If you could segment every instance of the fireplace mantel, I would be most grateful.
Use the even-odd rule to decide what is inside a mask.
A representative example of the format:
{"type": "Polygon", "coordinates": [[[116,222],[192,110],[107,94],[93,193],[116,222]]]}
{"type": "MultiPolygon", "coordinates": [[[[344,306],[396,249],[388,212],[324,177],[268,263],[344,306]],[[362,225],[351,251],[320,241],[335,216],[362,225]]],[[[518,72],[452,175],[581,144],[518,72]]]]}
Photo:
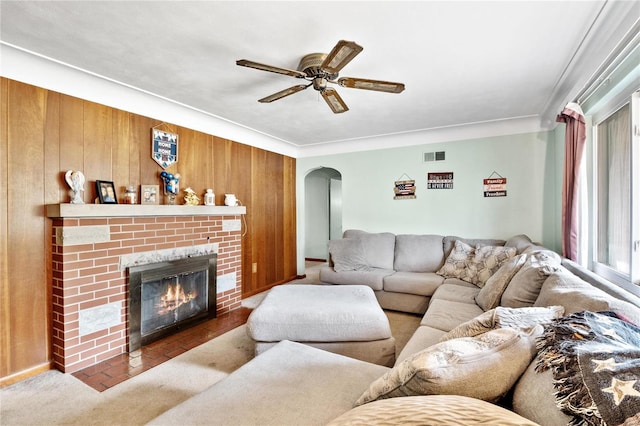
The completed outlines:
{"type": "Polygon", "coordinates": [[[104,204],[77,204],[63,203],[61,204],[52,204],[46,205],[46,215],[50,218],[106,218],[117,217],[182,216],[227,216],[242,215],[246,214],[246,206],[210,206],[200,205],[196,206],[176,205],[104,204]]]}

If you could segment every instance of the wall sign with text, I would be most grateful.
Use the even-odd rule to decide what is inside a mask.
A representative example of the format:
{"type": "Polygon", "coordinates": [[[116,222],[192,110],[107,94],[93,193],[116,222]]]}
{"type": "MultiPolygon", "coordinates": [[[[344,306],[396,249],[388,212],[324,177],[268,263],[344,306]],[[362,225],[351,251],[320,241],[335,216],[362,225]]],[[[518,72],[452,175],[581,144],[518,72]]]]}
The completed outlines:
{"type": "Polygon", "coordinates": [[[484,197],[507,197],[507,179],[503,177],[499,177],[497,178],[487,178],[483,180],[484,192],[484,197]]]}
{"type": "Polygon", "coordinates": [[[453,172],[429,172],[428,175],[427,185],[427,189],[453,189],[453,172]]]}
{"type": "Polygon", "coordinates": [[[163,170],[178,162],[178,135],[153,128],[152,131],[152,158],[163,168],[163,170]]]}

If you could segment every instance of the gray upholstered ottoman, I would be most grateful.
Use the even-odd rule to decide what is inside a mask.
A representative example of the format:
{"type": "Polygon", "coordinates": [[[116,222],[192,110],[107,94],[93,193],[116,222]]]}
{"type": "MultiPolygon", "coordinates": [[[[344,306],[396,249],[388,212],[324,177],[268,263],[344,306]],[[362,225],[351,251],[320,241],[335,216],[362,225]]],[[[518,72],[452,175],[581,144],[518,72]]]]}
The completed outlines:
{"type": "Polygon", "coordinates": [[[392,335],[387,317],[379,305],[372,289],[368,286],[354,285],[341,285],[337,286],[292,284],[277,286],[271,289],[259,306],[251,314],[247,322],[247,332],[255,342],[256,356],[283,340],[288,340],[303,343],[320,349],[385,366],[392,366],[395,361],[395,340],[392,335]]]}

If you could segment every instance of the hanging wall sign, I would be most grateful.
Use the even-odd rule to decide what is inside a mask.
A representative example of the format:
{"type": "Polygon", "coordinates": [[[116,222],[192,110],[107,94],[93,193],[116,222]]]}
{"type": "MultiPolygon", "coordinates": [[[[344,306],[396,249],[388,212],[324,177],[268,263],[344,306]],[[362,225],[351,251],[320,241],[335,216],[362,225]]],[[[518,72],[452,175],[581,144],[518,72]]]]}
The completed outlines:
{"type": "Polygon", "coordinates": [[[507,182],[507,179],[501,176],[494,171],[490,177],[483,180],[484,193],[484,197],[507,197],[507,190],[506,186],[507,182]]]}
{"type": "Polygon", "coordinates": [[[415,180],[400,180],[395,182],[394,194],[394,199],[416,199],[415,190],[415,180]]]}
{"type": "Polygon", "coordinates": [[[178,162],[178,135],[153,128],[152,131],[152,158],[164,169],[165,169],[178,162]]]}
{"type": "Polygon", "coordinates": [[[453,189],[453,172],[429,172],[428,175],[427,185],[427,189],[453,189]]]}

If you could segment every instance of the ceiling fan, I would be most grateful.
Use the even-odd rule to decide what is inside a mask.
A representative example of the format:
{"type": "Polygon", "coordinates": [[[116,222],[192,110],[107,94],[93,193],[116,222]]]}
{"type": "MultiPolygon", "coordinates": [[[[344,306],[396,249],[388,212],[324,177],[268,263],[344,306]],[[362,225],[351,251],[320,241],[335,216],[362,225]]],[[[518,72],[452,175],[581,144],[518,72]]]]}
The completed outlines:
{"type": "Polygon", "coordinates": [[[305,55],[300,61],[297,70],[287,69],[259,63],[243,59],[236,61],[237,65],[290,76],[306,80],[308,84],[301,84],[283,90],[258,100],[262,103],[269,103],[301,91],[311,86],[319,92],[334,113],[340,113],[345,112],[349,109],[335,89],[328,87],[329,82],[343,87],[370,90],[392,93],[401,93],[405,88],[403,83],[347,77],[338,78],[339,72],[356,56],[364,49],[353,41],[340,40],[329,54],[317,53],[305,55]]]}

